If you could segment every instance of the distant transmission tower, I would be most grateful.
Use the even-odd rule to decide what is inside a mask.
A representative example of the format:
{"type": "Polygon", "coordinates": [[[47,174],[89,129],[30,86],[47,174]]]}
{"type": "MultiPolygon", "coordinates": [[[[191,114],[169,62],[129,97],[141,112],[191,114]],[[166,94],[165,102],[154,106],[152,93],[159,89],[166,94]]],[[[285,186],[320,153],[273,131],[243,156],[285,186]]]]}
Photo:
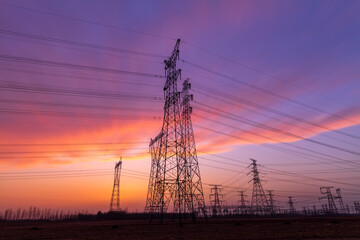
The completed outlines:
{"type": "Polygon", "coordinates": [[[211,207],[212,207],[213,216],[220,215],[222,211],[222,206],[221,206],[223,201],[222,200],[224,195],[220,193],[222,192],[223,188],[219,187],[222,185],[211,185],[212,187],[210,190],[210,195],[209,195],[211,207]]]}
{"type": "Polygon", "coordinates": [[[120,211],[120,188],[119,186],[120,182],[120,178],[122,163],[122,158],[120,158],[120,162],[119,160],[115,165],[114,176],[114,182],[112,194],[111,198],[109,211],[120,211]]]}
{"type": "Polygon", "coordinates": [[[246,214],[247,213],[246,208],[246,203],[245,198],[246,194],[245,196],[244,191],[238,191],[239,195],[237,196],[240,196],[240,201],[239,199],[238,204],[240,209],[240,213],[242,214],[246,214]]]}
{"type": "Polygon", "coordinates": [[[337,212],[337,208],[334,201],[334,198],[331,192],[331,188],[334,188],[332,187],[320,187],[320,190],[321,194],[325,194],[327,195],[323,197],[319,197],[319,200],[327,198],[328,202],[327,209],[328,213],[332,214],[336,214],[337,212]]]}
{"type": "Polygon", "coordinates": [[[360,202],[358,201],[354,201],[354,210],[356,214],[360,214],[360,202]]]}
{"type": "Polygon", "coordinates": [[[261,179],[260,181],[259,173],[257,168],[257,164],[255,159],[249,159],[253,162],[249,165],[249,167],[251,166],[252,167],[253,179],[252,178],[253,184],[253,190],[252,195],[251,208],[254,214],[258,215],[259,214],[263,214],[268,212],[270,206],[263,188],[261,184],[261,179]]]}
{"type": "Polygon", "coordinates": [[[269,210],[271,214],[274,214],[275,213],[275,209],[274,198],[273,190],[267,190],[269,198],[268,203],[269,201],[269,210]]]}
{"type": "Polygon", "coordinates": [[[287,197],[289,198],[289,202],[288,200],[289,206],[289,213],[291,214],[295,214],[296,212],[292,199],[292,197],[291,196],[287,197]]]}
{"type": "Polygon", "coordinates": [[[191,86],[188,79],[184,80],[182,92],[177,91],[177,81],[180,76],[181,70],[176,68],[176,63],[179,57],[179,51],[180,39],[178,39],[171,56],[165,63],[166,82],[164,88],[164,98],[165,100],[163,125],[159,134],[153,139],[151,139],[149,147],[152,159],[150,176],[145,210],[151,214],[160,213],[162,223],[165,214],[172,201],[173,212],[178,214],[180,222],[184,214],[190,214],[194,220],[200,211],[205,217],[205,205],[201,179],[196,150],[194,135],[192,127],[191,117],[192,109],[189,102],[194,98],[189,92],[191,86]]]}
{"type": "Polygon", "coordinates": [[[346,213],[346,209],[344,204],[343,201],[341,194],[341,192],[340,188],[337,188],[336,190],[337,196],[334,197],[334,199],[338,199],[340,207],[341,214],[342,213],[346,213]]]}

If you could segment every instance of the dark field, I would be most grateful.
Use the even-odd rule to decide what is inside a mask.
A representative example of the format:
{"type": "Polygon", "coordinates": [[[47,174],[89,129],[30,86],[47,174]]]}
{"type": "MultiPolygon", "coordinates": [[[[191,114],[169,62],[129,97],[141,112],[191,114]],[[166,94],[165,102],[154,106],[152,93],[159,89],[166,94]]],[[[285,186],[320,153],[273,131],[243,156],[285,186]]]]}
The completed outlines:
{"type": "Polygon", "coordinates": [[[167,220],[162,226],[157,222],[150,225],[147,221],[126,221],[122,220],[116,221],[69,222],[24,222],[20,223],[0,222],[0,240],[17,239],[168,239],[266,239],[272,239],[276,240],[287,239],[346,239],[351,240],[360,239],[360,217],[340,217],[326,218],[289,218],[267,219],[210,219],[206,221],[200,221],[195,224],[188,222],[181,226],[176,222],[167,220]]]}

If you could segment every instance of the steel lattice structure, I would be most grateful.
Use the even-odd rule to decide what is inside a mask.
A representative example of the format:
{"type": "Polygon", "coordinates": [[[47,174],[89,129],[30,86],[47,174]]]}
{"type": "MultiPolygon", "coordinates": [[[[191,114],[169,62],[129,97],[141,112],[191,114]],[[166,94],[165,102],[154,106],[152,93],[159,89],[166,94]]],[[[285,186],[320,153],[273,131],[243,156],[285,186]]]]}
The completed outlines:
{"type": "Polygon", "coordinates": [[[205,205],[201,180],[191,119],[191,114],[192,110],[190,103],[194,97],[188,93],[191,87],[188,79],[184,81],[181,93],[177,89],[178,79],[182,70],[176,68],[176,63],[179,56],[179,50],[180,40],[179,38],[169,59],[164,61],[165,67],[166,82],[164,88],[164,100],[165,98],[163,125],[159,134],[153,139],[151,139],[149,146],[152,160],[151,163],[151,169],[145,210],[151,214],[157,213],[161,214],[161,221],[163,221],[164,213],[166,213],[172,201],[173,212],[179,214],[180,222],[183,214],[190,213],[195,221],[196,214],[201,212],[205,215],[205,205]]]}
{"type": "Polygon", "coordinates": [[[338,212],[337,208],[334,201],[334,197],[331,192],[331,188],[334,188],[332,187],[320,187],[320,190],[321,194],[325,194],[327,195],[323,197],[319,197],[319,200],[327,198],[328,202],[327,209],[328,213],[333,214],[337,214],[338,212]]]}
{"type": "Polygon", "coordinates": [[[252,178],[253,184],[253,189],[252,196],[251,207],[253,214],[257,214],[256,215],[269,213],[270,207],[270,205],[263,188],[261,182],[259,175],[258,169],[257,168],[257,164],[255,159],[249,159],[253,162],[249,165],[252,167],[253,179],[252,178]]]}
{"type": "Polygon", "coordinates": [[[210,203],[212,207],[212,212],[214,216],[221,215],[222,211],[222,206],[223,201],[219,199],[223,199],[224,194],[220,194],[223,190],[223,188],[221,188],[221,185],[210,185],[213,187],[210,189],[210,193],[209,198],[213,200],[210,200],[210,203]]]}
{"type": "Polygon", "coordinates": [[[346,209],[344,204],[343,201],[341,194],[341,192],[340,188],[337,188],[336,190],[337,196],[334,197],[334,199],[338,199],[341,213],[346,213],[346,209]]]}
{"type": "Polygon", "coordinates": [[[245,214],[247,213],[247,209],[246,209],[247,207],[245,202],[245,198],[246,194],[245,196],[244,191],[238,191],[239,195],[237,196],[240,196],[240,200],[238,200],[238,203],[240,211],[241,214],[245,214]]]}
{"type": "MultiPolygon", "coordinates": [[[[296,212],[296,210],[294,206],[293,201],[291,196],[288,196],[289,200],[288,202],[289,204],[289,213],[291,214],[295,214],[296,212]]],[[[316,213],[316,210],[315,211],[316,213]]]]}
{"type": "Polygon", "coordinates": [[[114,177],[114,182],[112,194],[111,198],[109,211],[120,211],[120,185],[119,187],[120,181],[120,177],[122,164],[122,160],[120,157],[120,161],[115,164],[114,177]]]}
{"type": "Polygon", "coordinates": [[[185,173],[187,177],[187,182],[186,191],[185,200],[189,206],[191,204],[191,208],[196,210],[196,213],[201,214],[205,217],[206,213],[205,209],[206,209],[199,166],[198,161],[194,134],[193,130],[191,117],[192,111],[192,107],[190,106],[190,102],[193,101],[193,95],[189,93],[191,86],[188,78],[183,83],[183,87],[181,95],[182,99],[181,105],[182,115],[183,136],[183,140],[185,149],[185,173]]]}
{"type": "Polygon", "coordinates": [[[271,214],[275,214],[276,213],[275,209],[274,198],[273,190],[267,190],[268,194],[269,210],[271,214]]]}

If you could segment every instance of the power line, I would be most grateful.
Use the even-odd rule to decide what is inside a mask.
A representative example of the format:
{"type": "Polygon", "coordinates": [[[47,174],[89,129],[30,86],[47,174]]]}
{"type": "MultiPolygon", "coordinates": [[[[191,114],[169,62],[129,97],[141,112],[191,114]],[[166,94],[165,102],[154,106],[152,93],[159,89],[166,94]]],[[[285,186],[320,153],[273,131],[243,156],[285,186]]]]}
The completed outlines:
{"type": "Polygon", "coordinates": [[[305,148],[289,143],[282,142],[281,144],[300,149],[307,152],[302,152],[296,151],[292,149],[288,149],[281,147],[273,145],[271,145],[271,148],[275,149],[281,152],[282,152],[296,156],[300,156],[303,159],[308,159],[312,161],[317,161],[315,162],[302,162],[283,164],[274,164],[277,165],[292,166],[308,164],[318,164],[322,165],[325,164],[329,164],[337,167],[337,165],[332,164],[335,163],[341,164],[346,163],[354,163],[354,161],[346,162],[350,160],[347,160],[330,155],[315,151],[311,150],[312,149],[305,148]],[[306,153],[309,152],[322,156],[321,160],[316,156],[306,153]],[[338,161],[334,161],[330,159],[331,158],[338,161]]]}
{"type": "Polygon", "coordinates": [[[240,165],[224,162],[221,162],[211,159],[200,156],[197,158],[201,159],[205,159],[204,160],[213,162],[218,163],[219,163],[232,166],[239,167],[245,167],[240,165]]]}
{"type": "Polygon", "coordinates": [[[133,150],[138,150],[142,149],[144,150],[148,148],[118,148],[116,149],[106,148],[104,149],[93,149],[75,150],[67,150],[41,151],[13,151],[7,152],[1,151],[0,154],[31,154],[36,153],[34,154],[41,153],[71,153],[88,152],[98,152],[102,151],[103,152],[110,151],[114,151],[133,150]]]}
{"type": "MultiPolygon", "coordinates": [[[[319,155],[331,158],[332,158],[339,161],[336,162],[359,165],[360,164],[355,161],[347,160],[334,156],[320,152],[310,149],[295,145],[286,142],[282,142],[282,144],[293,147],[303,150],[307,152],[311,152],[319,155]]],[[[256,136],[266,139],[274,141],[280,142],[279,140],[274,138],[265,136],[261,134],[254,133],[250,131],[246,131],[240,128],[214,120],[210,119],[206,119],[209,121],[228,127],[256,136]]],[[[229,134],[205,127],[201,126],[197,126],[208,131],[214,132],[219,134],[237,139],[242,140],[246,142],[250,142],[255,143],[255,142],[245,138],[235,135],[229,134]]],[[[262,146],[266,148],[273,149],[277,150],[277,151],[289,153],[296,156],[300,153],[293,150],[290,150],[286,149],[276,146],[263,144],[262,146]]],[[[211,111],[207,110],[205,111],[208,113],[212,113],[211,111]]],[[[218,114],[218,116],[224,117],[224,115],[218,114]]],[[[330,163],[327,161],[323,161],[323,163],[330,163]]],[[[229,119],[235,120],[230,117],[229,119]]],[[[318,157],[316,161],[319,161],[318,157]]],[[[333,165],[333,162],[329,164],[333,165]]],[[[310,155],[310,157],[314,157],[312,156],[310,155]]]]}
{"type": "Polygon", "coordinates": [[[142,108],[119,107],[102,106],[98,105],[77,104],[57,103],[44,102],[36,101],[13,100],[11,100],[13,99],[0,99],[0,103],[16,104],[33,105],[37,105],[52,106],[57,107],[76,108],[80,108],[80,109],[84,108],[88,109],[107,110],[112,110],[131,111],[135,111],[154,112],[158,111],[156,109],[142,108]]]}
{"type": "Polygon", "coordinates": [[[154,61],[140,58],[136,58],[126,55],[110,54],[112,53],[94,51],[86,49],[65,46],[48,43],[32,41],[31,40],[13,37],[4,36],[0,35],[0,38],[6,39],[14,41],[19,41],[29,43],[35,45],[46,46],[58,48],[71,50],[73,51],[82,52],[100,55],[104,55],[119,58],[124,58],[138,61],[151,63],[162,64],[162,62],[158,61],[154,61]]]}
{"type": "MultiPolygon", "coordinates": [[[[18,172],[20,171],[12,172],[0,172],[0,175],[4,175],[11,174],[9,175],[16,174],[22,174],[26,175],[31,174],[42,174],[42,173],[46,174],[50,174],[50,175],[58,173],[72,173],[74,174],[86,172],[104,172],[102,171],[113,172],[109,169],[107,168],[104,168],[100,169],[82,169],[64,170],[54,170],[48,171],[50,170],[44,171],[24,171],[18,172]]],[[[145,175],[148,175],[148,173],[135,170],[124,169],[123,171],[127,171],[134,172],[145,175]]]]}
{"type": "MultiPolygon", "coordinates": [[[[249,169],[247,168],[243,169],[242,171],[238,172],[238,174],[235,179],[231,179],[231,181],[229,180],[223,182],[225,186],[225,182],[226,183],[227,183],[226,185],[230,185],[230,186],[234,184],[235,183],[240,183],[238,182],[245,179],[243,178],[247,178],[249,176],[246,174],[240,175],[240,173],[245,173],[243,172],[249,169]]],[[[241,185],[241,186],[249,183],[249,182],[248,178],[247,181],[243,182],[241,185]]],[[[240,187],[240,185],[237,186],[240,187]]]]}
{"type": "MultiPolygon", "coordinates": [[[[100,173],[98,174],[87,174],[82,175],[76,174],[77,175],[59,176],[51,176],[41,177],[43,176],[35,177],[30,177],[12,178],[2,178],[0,179],[1,181],[16,180],[28,180],[47,179],[52,179],[65,178],[69,178],[88,177],[92,177],[105,176],[109,176],[114,174],[112,173],[100,173]]],[[[147,180],[147,178],[141,177],[135,175],[123,174],[123,176],[133,178],[144,180],[147,180]]]]}
{"type": "MultiPolygon", "coordinates": [[[[201,90],[195,90],[193,91],[198,92],[201,94],[209,96],[214,97],[220,100],[220,101],[230,103],[228,102],[223,99],[227,99],[233,102],[238,103],[240,102],[246,106],[251,106],[268,112],[273,113],[286,118],[294,120],[301,123],[305,123],[309,125],[324,129],[328,131],[334,132],[338,134],[356,139],[360,139],[360,137],[356,136],[352,134],[346,133],[340,130],[330,128],[314,122],[280,111],[251,101],[237,96],[232,95],[228,93],[221,92],[218,90],[213,89],[202,86],[200,87],[206,89],[206,92],[200,89],[201,90]]],[[[248,111],[252,111],[253,110],[247,109],[248,111]]]]}
{"type": "Polygon", "coordinates": [[[204,166],[216,169],[220,169],[226,171],[234,172],[238,173],[239,172],[233,169],[225,168],[212,165],[208,165],[208,164],[201,163],[201,166],[204,166]]]}
{"type": "Polygon", "coordinates": [[[302,107],[318,112],[335,117],[339,119],[342,119],[355,124],[359,124],[357,122],[350,119],[348,119],[333,113],[330,113],[321,109],[309,105],[289,98],[273,92],[260,87],[254,85],[235,78],[228,76],[224,74],[204,67],[194,63],[188,62],[190,61],[180,60],[184,63],[198,68],[211,73],[240,84],[253,89],[259,91],[263,92],[267,94],[295,104],[302,107]]]}
{"type": "MultiPolygon", "coordinates": [[[[83,170],[69,170],[51,171],[47,171],[25,172],[4,172],[0,173],[0,180],[14,180],[35,179],[61,178],[82,177],[104,176],[107,175],[111,175],[111,171],[108,169],[91,169],[83,170]]],[[[145,180],[148,174],[139,171],[128,169],[124,169],[125,176],[131,176],[136,178],[140,178],[145,180]]]]}
{"type": "MultiPolygon", "coordinates": [[[[359,187],[360,185],[358,184],[347,183],[336,181],[331,180],[327,179],[313,177],[307,176],[304,175],[291,172],[278,170],[272,168],[268,168],[268,167],[266,168],[271,170],[266,171],[275,174],[283,175],[287,175],[289,176],[294,175],[302,177],[306,179],[311,179],[317,181],[325,182],[329,182],[339,184],[349,185],[357,187],[359,187]]],[[[289,180],[290,182],[290,179],[286,179],[289,180]]]]}
{"type": "Polygon", "coordinates": [[[30,8],[18,5],[2,2],[0,2],[0,4],[6,5],[12,7],[31,11],[39,13],[58,17],[63,18],[70,19],[76,21],[93,24],[96,25],[105,27],[112,28],[120,30],[148,36],[153,37],[169,40],[174,41],[176,41],[176,38],[172,38],[156,34],[139,31],[121,27],[113,25],[102,23],[97,22],[95,21],[87,20],[75,17],[67,16],[59,14],[32,8],[30,8]]]}
{"type": "MultiPolygon", "coordinates": [[[[298,175],[302,176],[306,178],[312,178],[314,180],[322,181],[326,182],[327,181],[336,183],[343,184],[353,185],[353,184],[344,183],[336,181],[329,180],[320,178],[316,178],[300,175],[302,174],[287,172],[288,171],[283,171],[275,170],[281,172],[284,174],[293,175],[298,175]]],[[[303,183],[303,184],[310,185],[312,184],[303,183]]],[[[302,184],[301,181],[300,184],[302,184]]],[[[357,186],[359,185],[354,185],[356,186],[357,186]]],[[[220,156],[219,154],[218,156],[220,156]]]]}
{"type": "Polygon", "coordinates": [[[223,156],[222,156],[218,154],[207,152],[199,151],[197,152],[201,153],[214,156],[216,157],[220,157],[221,156],[221,158],[229,160],[237,163],[241,163],[246,164],[247,167],[247,162],[236,159],[231,158],[223,156]]]}
{"type": "Polygon", "coordinates": [[[160,101],[161,97],[152,96],[145,94],[135,94],[123,92],[115,91],[104,91],[88,89],[64,88],[56,87],[45,85],[41,85],[39,84],[35,86],[29,85],[25,85],[21,83],[15,82],[9,83],[0,83],[0,90],[15,91],[22,92],[35,93],[50,94],[63,95],[74,96],[98,98],[107,99],[119,99],[135,101],[160,101]]]}
{"type": "Polygon", "coordinates": [[[360,156],[359,152],[354,151],[340,147],[325,143],[315,140],[307,138],[304,137],[299,135],[287,132],[280,129],[269,126],[240,116],[231,113],[202,103],[195,101],[196,104],[200,105],[213,110],[224,113],[230,116],[237,118],[240,122],[254,126],[260,128],[274,132],[276,132],[286,136],[293,137],[297,139],[306,141],[319,145],[338,150],[344,152],[350,153],[355,155],[360,156]]]}
{"type": "MultiPolygon", "coordinates": [[[[6,156],[0,157],[2,159],[49,159],[68,158],[73,158],[92,157],[109,157],[109,155],[117,155],[122,154],[124,149],[122,149],[122,150],[116,153],[112,152],[105,152],[101,154],[84,154],[76,156],[70,156],[72,155],[67,156],[51,155],[29,156],[6,156]]],[[[132,154],[127,153],[127,155],[131,155],[132,154]]],[[[134,154],[133,155],[137,155],[138,153],[134,154]]],[[[59,153],[61,153],[60,151],[59,153]]]]}
{"type": "Polygon", "coordinates": [[[119,79],[117,78],[116,80],[112,79],[104,78],[95,78],[82,75],[83,76],[64,74],[54,73],[54,71],[49,72],[29,70],[22,68],[8,68],[0,67],[1,70],[10,71],[18,73],[23,73],[39,75],[46,76],[50,76],[61,77],[66,80],[72,79],[83,80],[94,81],[104,83],[128,84],[132,85],[143,86],[157,87],[162,86],[161,84],[151,83],[148,79],[145,81],[140,81],[140,79],[137,79],[136,82],[128,79],[119,79]]]}
{"type": "Polygon", "coordinates": [[[101,72],[106,72],[116,74],[122,74],[129,75],[146,77],[159,78],[164,78],[164,76],[155,74],[136,72],[121,70],[107,68],[92,66],[75,64],[60,62],[43,60],[39,59],[21,57],[17,56],[6,55],[0,54],[0,60],[8,61],[12,62],[16,62],[41,65],[56,67],[73,69],[82,70],[87,70],[101,72]]]}
{"type": "Polygon", "coordinates": [[[154,57],[163,59],[167,57],[166,56],[150,53],[141,52],[132,50],[122,49],[114,47],[103,46],[99,45],[80,42],[62,39],[55,38],[44,36],[37,35],[11,31],[2,29],[0,29],[0,34],[12,35],[13,36],[29,38],[45,41],[47,41],[59,43],[63,44],[72,45],[97,49],[111,51],[125,53],[139,55],[150,57],[154,57]]]}
{"type": "Polygon", "coordinates": [[[236,61],[213,52],[197,46],[191,43],[184,41],[183,42],[183,43],[197,49],[207,53],[211,55],[213,55],[226,61],[243,67],[253,71],[260,74],[264,75],[273,79],[280,80],[280,81],[285,82],[290,85],[296,86],[296,87],[307,91],[314,94],[333,101],[348,106],[353,107],[355,106],[351,106],[348,104],[333,98],[319,93],[312,90],[304,87],[286,79],[281,78],[268,73],[246,64],[240,63],[236,61]]]}
{"type": "MultiPolygon", "coordinates": [[[[301,174],[300,173],[308,175],[311,174],[317,174],[315,175],[321,174],[338,173],[351,172],[355,173],[360,169],[358,168],[347,168],[343,169],[338,169],[320,170],[306,170],[305,172],[299,171],[293,172],[299,174],[301,174]]],[[[266,169],[267,165],[266,165],[261,165],[264,166],[266,169]]],[[[313,165],[315,165],[312,163],[307,163],[313,165]]]]}
{"type": "Polygon", "coordinates": [[[141,141],[131,141],[127,142],[96,142],[80,143],[76,142],[78,143],[33,143],[7,144],[0,144],[0,147],[15,147],[34,146],[70,146],[89,145],[114,145],[133,144],[137,144],[139,143],[146,144],[149,142],[141,141]]]}
{"type": "Polygon", "coordinates": [[[158,116],[134,115],[124,115],[108,114],[86,113],[73,112],[53,111],[29,110],[9,109],[0,109],[0,113],[12,114],[29,115],[37,115],[53,117],[79,118],[94,119],[112,119],[117,118],[117,121],[132,119],[147,118],[147,119],[158,120],[162,118],[158,116]]]}
{"type": "MultiPolygon", "coordinates": [[[[331,177],[332,180],[356,180],[360,179],[360,177],[331,177]]],[[[296,180],[307,181],[315,181],[312,179],[304,179],[304,177],[300,177],[298,178],[287,178],[277,180],[279,181],[286,181],[288,179],[296,181],[296,180]]]]}

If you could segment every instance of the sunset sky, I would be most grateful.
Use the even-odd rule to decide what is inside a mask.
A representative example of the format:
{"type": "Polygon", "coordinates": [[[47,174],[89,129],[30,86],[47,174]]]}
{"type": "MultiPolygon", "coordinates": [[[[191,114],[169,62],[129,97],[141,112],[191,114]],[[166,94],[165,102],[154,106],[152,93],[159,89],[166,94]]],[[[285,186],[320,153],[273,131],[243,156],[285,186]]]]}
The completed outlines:
{"type": "Polygon", "coordinates": [[[278,205],[286,207],[288,196],[293,196],[295,206],[299,211],[304,206],[321,206],[326,200],[319,201],[321,186],[332,186],[341,190],[344,202],[351,207],[354,200],[360,200],[360,27],[360,1],[109,1],[51,0],[33,1],[2,0],[0,7],[0,210],[36,207],[69,210],[108,211],[111,194],[115,162],[122,156],[123,166],[120,187],[121,209],[144,210],[151,160],[148,149],[150,139],[158,134],[162,125],[163,109],[164,61],[171,53],[177,38],[181,38],[179,67],[182,71],[179,89],[184,79],[190,78],[194,97],[192,118],[206,203],[209,204],[210,184],[223,184],[226,204],[236,204],[239,199],[236,191],[246,190],[247,200],[251,200],[250,158],[257,159],[265,190],[273,190],[278,205]]]}

